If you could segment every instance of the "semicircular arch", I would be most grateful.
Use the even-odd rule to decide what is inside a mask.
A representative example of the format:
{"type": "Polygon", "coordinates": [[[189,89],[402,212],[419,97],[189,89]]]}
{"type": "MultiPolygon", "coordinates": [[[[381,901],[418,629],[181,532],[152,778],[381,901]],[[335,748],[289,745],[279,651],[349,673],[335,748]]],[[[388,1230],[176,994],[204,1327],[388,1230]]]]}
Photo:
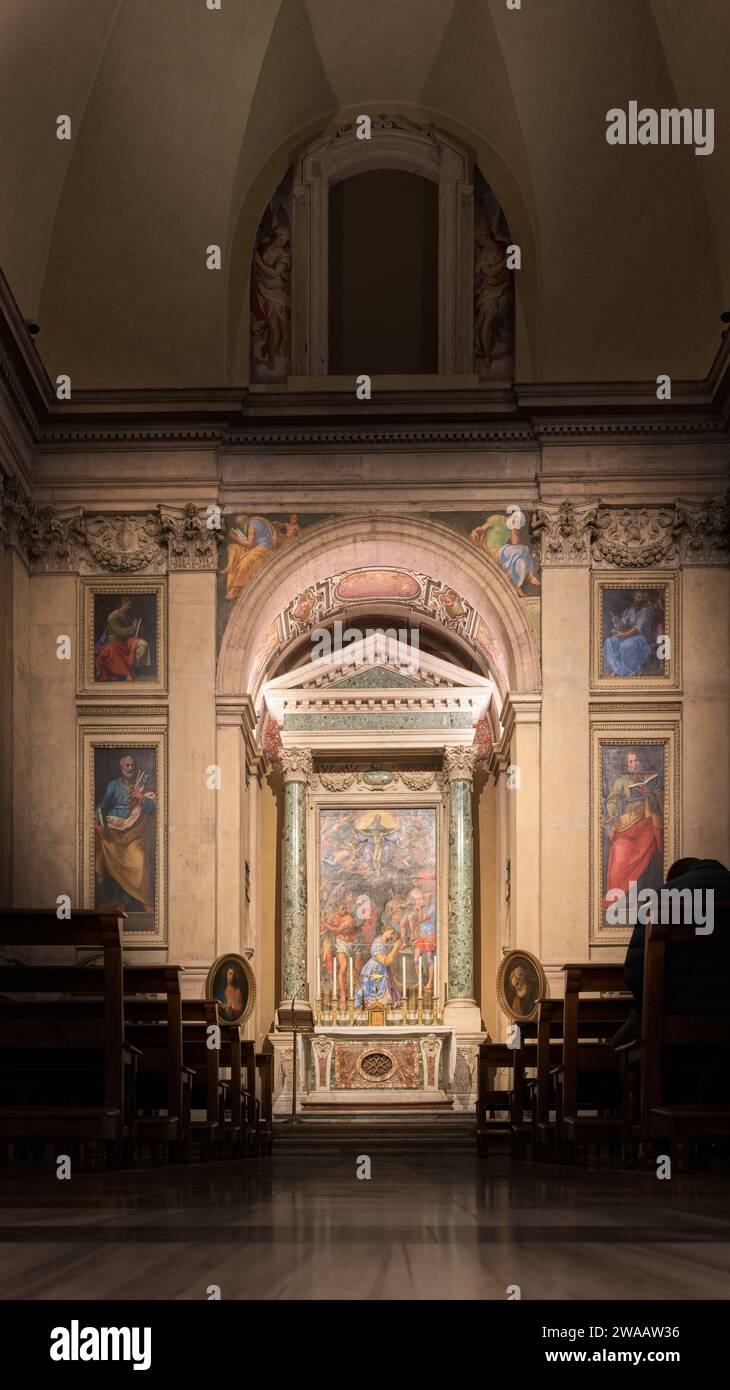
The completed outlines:
{"type": "Polygon", "coordinates": [[[363,569],[384,568],[432,576],[474,608],[503,655],[504,677],[498,684],[518,693],[536,690],[540,684],[540,666],[536,639],[527,615],[526,602],[492,559],[445,524],[428,519],[386,516],[336,519],[314,524],[282,547],[260,571],[236,601],[225,628],[218,658],[217,687],[219,695],[253,695],[266,670],[281,659],[282,643],[271,643],[270,634],[278,619],[300,593],[332,576],[363,569]]]}

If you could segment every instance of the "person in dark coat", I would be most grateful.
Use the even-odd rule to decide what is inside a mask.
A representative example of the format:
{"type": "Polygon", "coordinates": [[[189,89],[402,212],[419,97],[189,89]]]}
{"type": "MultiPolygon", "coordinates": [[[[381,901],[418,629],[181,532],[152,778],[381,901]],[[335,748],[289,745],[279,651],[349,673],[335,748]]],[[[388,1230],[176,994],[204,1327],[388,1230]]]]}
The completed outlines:
{"type": "MultiPolygon", "coordinates": [[[[668,1013],[701,1013],[708,1016],[725,1014],[728,1009],[728,972],[715,968],[708,973],[701,951],[701,938],[696,943],[686,943],[674,949],[665,984],[665,1006],[668,1013]]],[[[668,871],[665,886],[677,891],[699,889],[702,893],[702,916],[706,911],[706,892],[713,890],[716,911],[727,913],[730,900],[730,872],[721,862],[711,859],[684,858],[674,862],[668,871]]],[[[644,922],[636,922],[625,959],[624,980],[634,997],[636,1008],[611,1042],[616,1051],[634,1044],[639,1039],[642,1003],[646,926],[644,922]]]]}

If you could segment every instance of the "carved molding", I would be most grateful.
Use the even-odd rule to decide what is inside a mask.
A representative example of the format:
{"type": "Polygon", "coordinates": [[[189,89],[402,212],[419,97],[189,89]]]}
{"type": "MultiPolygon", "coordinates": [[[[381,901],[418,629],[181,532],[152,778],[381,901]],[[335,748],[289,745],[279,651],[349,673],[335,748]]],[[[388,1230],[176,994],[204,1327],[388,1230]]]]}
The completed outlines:
{"type": "Polygon", "coordinates": [[[531,530],[539,541],[542,565],[588,565],[590,561],[590,546],[595,527],[596,507],[576,507],[567,499],[556,506],[540,504],[534,508],[531,518],[531,530]]]}
{"type": "Polygon", "coordinates": [[[542,565],[559,567],[599,565],[605,567],[640,569],[658,565],[725,565],[730,560],[730,497],[729,493],[724,499],[714,498],[693,505],[676,500],[673,505],[649,507],[613,507],[603,504],[576,506],[569,501],[536,505],[530,527],[540,543],[542,565]]]}
{"type": "Polygon", "coordinates": [[[413,791],[424,791],[441,788],[443,779],[441,774],[436,770],[421,769],[415,770],[388,770],[387,774],[378,772],[384,778],[382,782],[368,781],[368,774],[373,775],[377,770],[363,768],[353,765],[336,768],[321,767],[313,776],[313,785],[332,792],[349,791],[357,782],[359,790],[367,790],[375,794],[391,791],[401,786],[413,791]]]}
{"type": "Polygon", "coordinates": [[[281,749],[280,760],[285,782],[301,782],[308,783],[312,777],[313,765],[312,753],[308,749],[300,748],[281,749]]]}
{"type": "Polygon", "coordinates": [[[181,508],[158,509],[152,512],[87,514],[82,510],[72,517],[60,518],[51,506],[38,506],[14,478],[4,483],[0,478],[0,537],[5,544],[16,546],[32,569],[49,572],[91,573],[100,571],[122,574],[184,570],[218,570],[218,548],[223,540],[223,529],[207,527],[207,514],[190,502],[181,508]]]}
{"type": "Polygon", "coordinates": [[[477,750],[461,745],[453,748],[446,749],[443,756],[443,762],[444,772],[449,782],[459,780],[472,781],[474,768],[477,750]]]}

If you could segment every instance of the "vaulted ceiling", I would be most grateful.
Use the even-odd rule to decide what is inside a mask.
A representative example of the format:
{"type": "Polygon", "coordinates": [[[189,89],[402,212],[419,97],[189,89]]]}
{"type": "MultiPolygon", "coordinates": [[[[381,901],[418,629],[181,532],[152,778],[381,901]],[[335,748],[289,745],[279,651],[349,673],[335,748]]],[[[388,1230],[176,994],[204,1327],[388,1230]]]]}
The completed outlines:
{"type": "Polygon", "coordinates": [[[77,387],[229,386],[244,382],[240,341],[252,236],[271,190],[303,144],[324,127],[360,112],[403,114],[439,125],[468,144],[503,203],[524,256],[518,291],[518,377],[522,380],[622,380],[705,376],[719,342],[719,313],[730,305],[730,84],[727,79],[730,9],[727,0],[526,0],[519,11],[507,10],[506,0],[221,0],[221,11],[209,10],[205,0],[4,0],[0,8],[0,262],[23,313],[41,323],[38,348],[51,375],[65,370],[77,387]],[[714,107],[717,148],[708,158],[681,147],[612,148],[605,142],[606,111],[635,99],[641,105],[714,107]],[[224,260],[220,273],[205,269],[205,247],[220,242],[224,260]],[[72,140],[55,138],[59,114],[72,117],[72,140]]]}

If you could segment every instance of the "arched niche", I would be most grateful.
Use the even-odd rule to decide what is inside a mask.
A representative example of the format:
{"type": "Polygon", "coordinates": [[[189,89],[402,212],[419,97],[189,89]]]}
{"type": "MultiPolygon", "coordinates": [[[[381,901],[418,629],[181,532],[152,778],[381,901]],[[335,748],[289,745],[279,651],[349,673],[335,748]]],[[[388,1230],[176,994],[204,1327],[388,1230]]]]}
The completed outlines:
{"type": "Polygon", "coordinates": [[[421,127],[401,117],[373,119],[370,139],[358,138],[356,123],[329,133],[314,142],[295,167],[293,183],[293,299],[292,375],[319,376],[328,373],[329,200],[331,187],[349,176],[375,169],[393,169],[416,174],[438,184],[438,373],[463,376],[472,372],[473,227],[473,188],[469,155],[448,136],[432,127],[421,127]]]}
{"type": "MultiPolygon", "coordinates": [[[[515,284],[506,253],[512,238],[503,207],[465,147],[432,125],[418,125],[402,116],[373,120],[369,139],[358,139],[356,122],[317,137],[281,179],[258,221],[251,262],[249,333],[249,372],[252,386],[300,385],[332,374],[330,288],[341,245],[331,246],[330,233],[339,205],[352,208],[356,185],[401,177],[398,200],[381,192],[377,207],[368,205],[372,236],[365,238],[364,213],[348,224],[358,230],[354,240],[374,243],[371,270],[382,299],[373,321],[386,323],[393,310],[387,280],[398,298],[402,281],[410,286],[411,298],[400,295],[422,321],[407,335],[411,365],[402,371],[378,365],[378,357],[392,357],[393,353],[372,351],[372,323],[361,350],[352,346],[348,357],[358,359],[358,371],[393,372],[430,384],[434,374],[449,378],[451,383],[512,382],[515,369],[515,284]],[[393,255],[388,252],[388,208],[411,232],[393,235],[393,255]],[[434,197],[409,202],[405,187],[434,189],[434,197]],[[403,243],[413,245],[412,266],[403,243]]],[[[350,288],[363,298],[356,270],[350,288]]],[[[367,250],[360,244],[358,265],[367,250]]],[[[354,265],[352,250],[344,259],[354,265]]]]}

